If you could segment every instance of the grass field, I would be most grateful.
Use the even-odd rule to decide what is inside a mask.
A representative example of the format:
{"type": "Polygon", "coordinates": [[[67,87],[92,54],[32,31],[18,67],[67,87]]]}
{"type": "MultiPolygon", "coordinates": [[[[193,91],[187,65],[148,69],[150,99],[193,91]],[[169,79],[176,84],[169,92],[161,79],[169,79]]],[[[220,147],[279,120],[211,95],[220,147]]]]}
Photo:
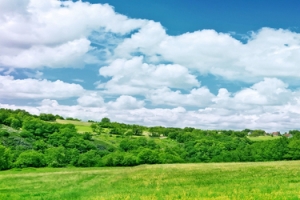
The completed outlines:
{"type": "Polygon", "coordinates": [[[265,136],[251,137],[248,136],[248,140],[249,139],[253,141],[258,141],[273,140],[279,139],[282,137],[280,136],[274,136],[276,137],[269,136],[265,136]]]}
{"type": "Polygon", "coordinates": [[[135,199],[206,199],[280,199],[300,199],[300,161],[283,161],[281,162],[249,163],[226,163],[192,164],[145,165],[128,168],[76,168],[54,169],[50,168],[38,169],[24,169],[20,171],[13,170],[0,172],[0,200],[25,199],[122,199],[126,199],[130,200],[135,199]]]}
{"type": "Polygon", "coordinates": [[[93,123],[80,121],[66,120],[61,120],[57,119],[56,121],[57,123],[66,124],[74,124],[76,128],[79,133],[88,132],[92,132],[92,128],[89,126],[93,123]]]}

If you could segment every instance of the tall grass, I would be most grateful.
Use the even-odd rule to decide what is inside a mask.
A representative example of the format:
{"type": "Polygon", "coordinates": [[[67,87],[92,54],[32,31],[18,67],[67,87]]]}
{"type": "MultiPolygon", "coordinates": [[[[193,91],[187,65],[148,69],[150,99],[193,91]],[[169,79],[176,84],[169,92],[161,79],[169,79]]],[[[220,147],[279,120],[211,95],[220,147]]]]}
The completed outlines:
{"type": "Polygon", "coordinates": [[[78,168],[53,169],[49,168],[39,169],[24,169],[20,171],[13,170],[0,172],[0,199],[82,199],[135,199],[281,199],[300,199],[300,161],[283,161],[282,162],[248,163],[177,164],[157,165],[148,165],[126,168],[88,168],[84,169],[78,168]]]}

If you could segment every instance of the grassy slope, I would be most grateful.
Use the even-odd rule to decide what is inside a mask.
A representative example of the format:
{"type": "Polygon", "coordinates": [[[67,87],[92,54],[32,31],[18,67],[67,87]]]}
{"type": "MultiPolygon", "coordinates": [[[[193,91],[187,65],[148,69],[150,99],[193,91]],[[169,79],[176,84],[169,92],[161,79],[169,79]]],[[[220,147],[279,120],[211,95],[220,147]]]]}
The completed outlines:
{"type": "Polygon", "coordinates": [[[82,169],[78,168],[54,169],[49,168],[39,169],[24,169],[20,171],[13,170],[0,172],[0,199],[4,200],[9,199],[131,199],[237,199],[300,199],[300,161],[283,161],[281,162],[249,163],[226,163],[192,164],[145,165],[129,168],[90,168],[82,169]]]}
{"type": "Polygon", "coordinates": [[[76,128],[79,133],[88,132],[92,132],[92,130],[90,126],[93,123],[80,121],[66,120],[61,120],[57,119],[56,121],[57,123],[66,124],[74,124],[76,128]]]}
{"type": "MultiPolygon", "coordinates": [[[[88,132],[92,132],[92,130],[90,126],[93,123],[80,121],[65,120],[61,120],[57,119],[56,122],[63,124],[69,124],[67,123],[74,124],[79,133],[88,132]]],[[[259,136],[257,137],[248,137],[250,140],[255,141],[259,141],[270,140],[279,139],[280,137],[263,136],[259,136]]],[[[144,130],[143,135],[148,136],[149,136],[149,132],[145,131],[144,130]]]]}

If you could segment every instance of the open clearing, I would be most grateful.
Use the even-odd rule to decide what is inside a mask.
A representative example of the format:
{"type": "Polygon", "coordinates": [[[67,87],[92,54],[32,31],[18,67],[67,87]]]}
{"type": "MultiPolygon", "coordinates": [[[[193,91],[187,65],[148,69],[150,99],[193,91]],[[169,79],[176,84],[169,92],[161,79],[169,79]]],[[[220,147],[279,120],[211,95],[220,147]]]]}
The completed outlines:
{"type": "Polygon", "coordinates": [[[250,137],[248,135],[248,139],[252,140],[253,141],[258,141],[273,140],[279,139],[283,136],[273,136],[275,137],[269,136],[264,136],[250,137]]]}
{"type": "Polygon", "coordinates": [[[65,168],[59,169],[47,168],[39,169],[31,168],[20,170],[15,169],[7,171],[0,171],[0,200],[23,199],[92,199],[165,199],[246,199],[300,199],[300,161],[281,161],[279,162],[249,163],[219,163],[197,164],[177,164],[155,165],[144,165],[135,167],[105,168],[65,168]]]}
{"type": "Polygon", "coordinates": [[[79,133],[88,132],[92,132],[92,128],[89,126],[93,123],[89,122],[78,121],[68,120],[63,120],[57,119],[56,121],[57,123],[66,124],[74,124],[76,128],[79,133]]]}

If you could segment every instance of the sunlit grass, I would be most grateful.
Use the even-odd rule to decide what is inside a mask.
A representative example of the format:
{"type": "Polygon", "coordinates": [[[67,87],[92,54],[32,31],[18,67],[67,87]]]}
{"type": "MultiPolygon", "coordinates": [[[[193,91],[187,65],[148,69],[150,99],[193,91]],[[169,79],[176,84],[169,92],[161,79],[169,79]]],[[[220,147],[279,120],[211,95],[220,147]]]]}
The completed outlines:
{"type": "Polygon", "coordinates": [[[77,168],[55,169],[48,168],[42,169],[25,169],[21,171],[17,171],[13,170],[0,172],[0,199],[102,199],[212,199],[300,199],[300,161],[282,161],[280,162],[250,163],[231,163],[185,164],[146,165],[128,168],[89,168],[83,169],[77,168]]]}
{"type": "Polygon", "coordinates": [[[90,122],[77,121],[73,120],[75,121],[71,120],[63,120],[57,119],[56,121],[57,123],[66,124],[74,124],[76,128],[79,133],[88,132],[92,132],[92,128],[90,127],[92,123],[90,122]]]}
{"type": "Polygon", "coordinates": [[[90,126],[80,125],[75,125],[76,128],[79,133],[88,132],[92,132],[92,128],[90,126]]]}
{"type": "Polygon", "coordinates": [[[57,119],[56,121],[57,123],[66,124],[71,124],[85,126],[89,126],[93,123],[89,122],[80,121],[70,120],[63,120],[57,119]]]}
{"type": "Polygon", "coordinates": [[[265,136],[251,137],[248,136],[248,140],[249,139],[253,141],[259,141],[274,140],[282,138],[280,137],[282,136],[273,136],[275,137],[269,136],[265,136]]]}

